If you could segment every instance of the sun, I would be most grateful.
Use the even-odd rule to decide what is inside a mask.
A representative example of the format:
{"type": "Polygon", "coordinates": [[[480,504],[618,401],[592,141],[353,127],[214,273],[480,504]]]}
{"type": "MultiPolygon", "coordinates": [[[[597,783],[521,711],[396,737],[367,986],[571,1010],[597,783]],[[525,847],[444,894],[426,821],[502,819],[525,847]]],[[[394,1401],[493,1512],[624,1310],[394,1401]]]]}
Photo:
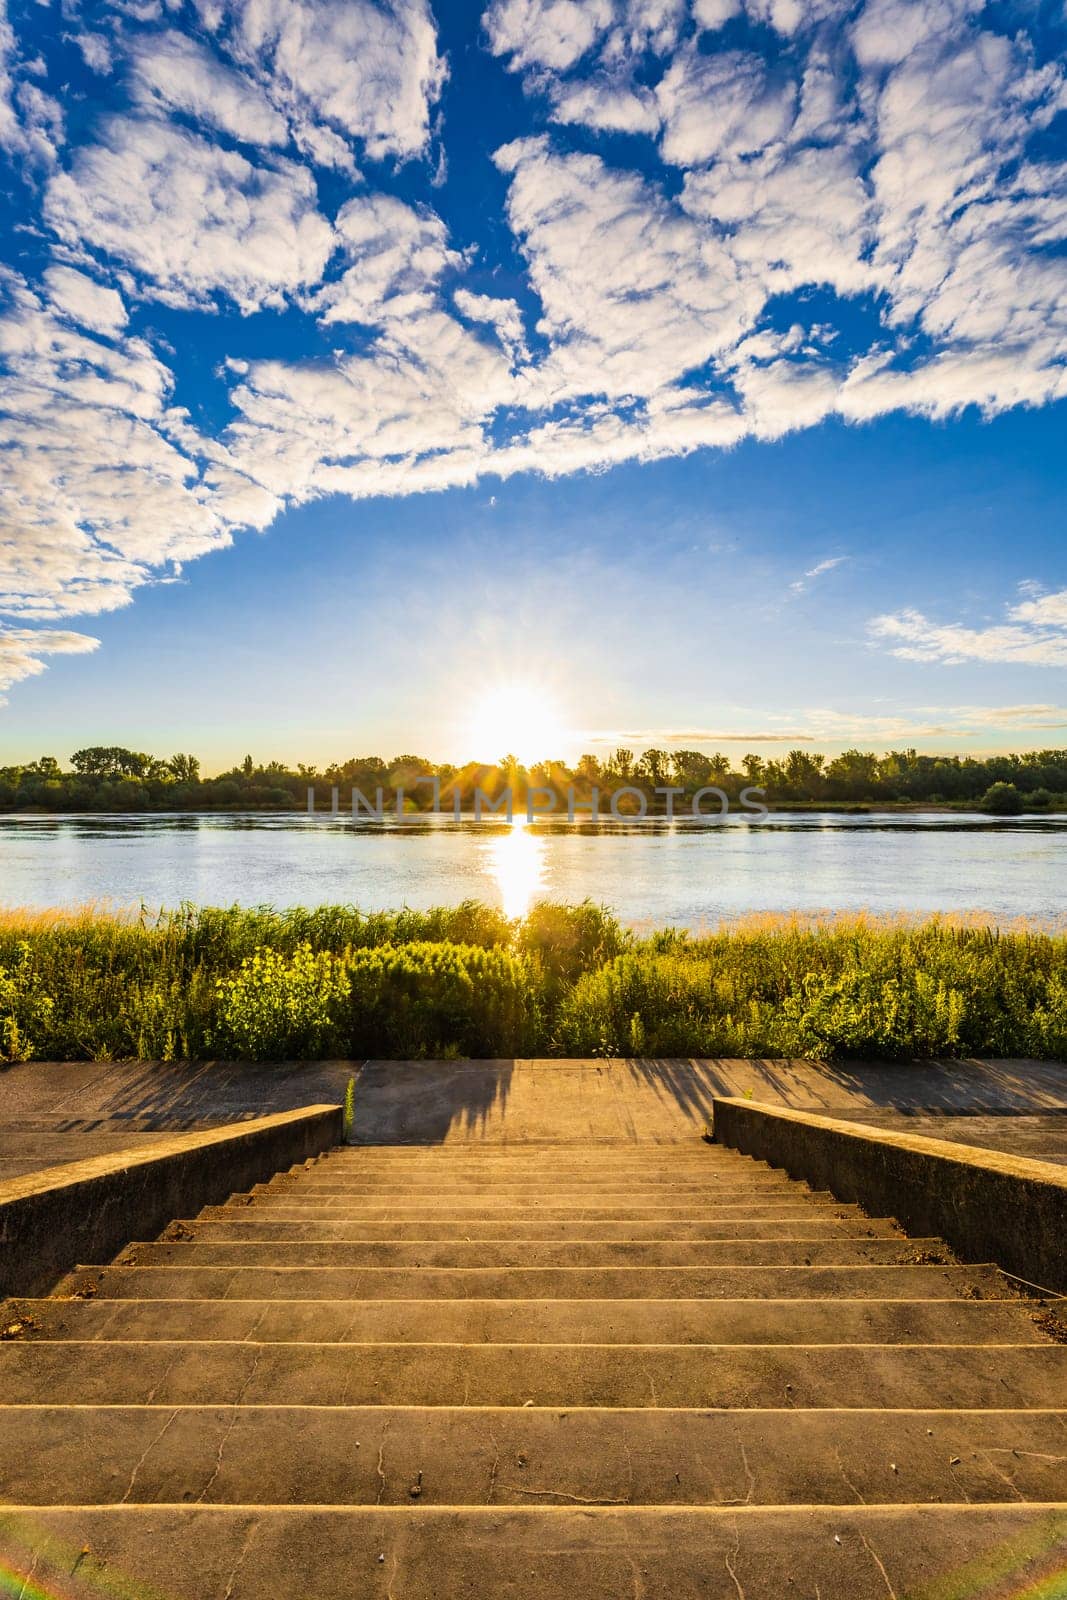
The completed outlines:
{"type": "Polygon", "coordinates": [[[474,757],[480,761],[499,761],[505,754],[513,754],[525,766],[559,756],[566,736],[556,709],[543,691],[528,684],[508,683],[495,686],[473,707],[469,725],[474,757]]]}

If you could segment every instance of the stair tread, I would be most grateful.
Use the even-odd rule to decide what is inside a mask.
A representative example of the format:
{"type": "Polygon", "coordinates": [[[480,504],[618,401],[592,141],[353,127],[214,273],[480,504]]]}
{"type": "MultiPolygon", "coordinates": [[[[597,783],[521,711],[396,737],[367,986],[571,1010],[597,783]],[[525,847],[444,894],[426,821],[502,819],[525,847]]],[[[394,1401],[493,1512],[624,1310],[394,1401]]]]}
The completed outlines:
{"type": "Polygon", "coordinates": [[[609,1343],[727,1343],[731,1344],[860,1343],[1047,1343],[1031,1308],[1016,1300],[825,1300],[631,1299],[612,1300],[239,1300],[95,1299],[83,1301],[19,1301],[19,1314],[29,1320],[25,1338],[177,1339],[244,1340],[402,1341],[424,1341],[430,1335],[450,1342],[609,1343]]]}
{"type": "Polygon", "coordinates": [[[812,1346],[459,1344],[427,1342],[349,1344],[182,1341],[59,1341],[0,1344],[0,1403],[211,1403],[486,1405],[734,1406],[855,1407],[911,1405],[952,1409],[1043,1407],[1060,1405],[1067,1390],[1067,1345],[812,1346]]]}
{"type": "Polygon", "coordinates": [[[0,1553],[13,1581],[80,1600],[93,1596],[119,1572],[130,1589],[166,1593],[170,1600],[197,1600],[225,1594],[229,1600],[269,1600],[304,1593],[308,1571],[315,1573],[315,1600],[349,1600],[354,1591],[377,1600],[402,1594],[405,1600],[438,1600],[442,1594],[537,1595],[544,1600],[613,1600],[636,1591],[646,1600],[702,1596],[709,1600],[778,1600],[791,1589],[831,1600],[885,1600],[886,1593],[909,1594],[966,1565],[972,1592],[993,1592],[993,1582],[1038,1584],[1061,1573],[1067,1507],[1051,1505],[915,1505],[910,1506],[741,1508],[495,1507],[238,1508],[201,1506],[36,1508],[0,1514],[0,1553]],[[195,1562],[176,1552],[196,1550],[195,1562]]]}
{"type": "Polygon", "coordinates": [[[484,1240],[319,1242],[254,1240],[136,1242],[123,1250],[116,1264],[165,1267],[213,1266],[346,1269],[406,1267],[455,1268],[574,1268],[703,1267],[719,1265],[844,1265],[858,1263],[908,1264],[918,1255],[949,1264],[949,1251],[936,1239],[830,1237],[817,1238],[735,1239],[691,1241],[590,1241],[484,1240]]]}
{"type": "Polygon", "coordinates": [[[420,1505],[552,1504],[556,1499],[590,1504],[679,1505],[884,1504],[935,1501],[1067,1500],[1067,1455],[1062,1451],[1067,1411],[825,1410],[709,1410],[247,1406],[92,1406],[69,1408],[46,1404],[9,1409],[5,1415],[5,1449],[0,1458],[0,1501],[38,1504],[206,1501],[217,1504],[411,1504],[414,1485],[420,1505]]]}

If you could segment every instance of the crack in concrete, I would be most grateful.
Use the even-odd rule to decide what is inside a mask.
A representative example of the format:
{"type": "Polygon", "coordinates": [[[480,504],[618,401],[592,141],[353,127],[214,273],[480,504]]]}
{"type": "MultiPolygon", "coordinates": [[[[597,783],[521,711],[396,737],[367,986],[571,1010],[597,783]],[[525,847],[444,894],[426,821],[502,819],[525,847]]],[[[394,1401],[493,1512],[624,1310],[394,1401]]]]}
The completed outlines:
{"type": "Polygon", "coordinates": [[[862,1544],[869,1554],[877,1567],[885,1583],[887,1592],[891,1600],[899,1600],[885,1567],[877,1553],[870,1544],[866,1536],[862,1532],[860,1536],[862,1544]]]}
{"type": "Polygon", "coordinates": [[[1017,1458],[1028,1459],[1035,1459],[1053,1464],[1067,1462],[1067,1456],[1050,1453],[1022,1450],[1012,1447],[997,1447],[989,1446],[984,1453],[988,1455],[997,1454],[1009,1454],[1017,1458]]]}
{"type": "Polygon", "coordinates": [[[270,1309],[270,1305],[265,1305],[256,1317],[252,1326],[245,1335],[245,1342],[253,1342],[256,1335],[267,1316],[270,1309]]]}
{"type": "Polygon", "coordinates": [[[516,1495],[544,1496],[584,1505],[627,1505],[631,1503],[627,1498],[599,1497],[586,1497],[552,1489],[535,1487],[527,1489],[510,1483],[503,1486],[516,1495]]]}
{"type": "Polygon", "coordinates": [[[387,1481],[384,1469],[384,1452],[386,1437],[389,1430],[389,1425],[387,1421],[383,1428],[379,1446],[376,1469],[379,1482],[376,1504],[381,1505],[387,1486],[387,1481]]]}
{"type": "Polygon", "coordinates": [[[734,1545],[732,1553],[724,1553],[724,1563],[727,1571],[732,1581],[739,1600],[746,1600],[744,1588],[739,1579],[733,1563],[739,1555],[740,1549],[740,1531],[738,1525],[734,1523],[734,1545]]]}
{"type": "Polygon", "coordinates": [[[1022,1502],[1026,1498],[1019,1489],[1007,1472],[1003,1470],[993,1461],[992,1456],[996,1452],[992,1449],[985,1449],[980,1452],[992,1472],[1001,1480],[1016,1499],[1022,1502]]]}
{"type": "Polygon", "coordinates": [[[491,1428],[489,1434],[490,1442],[494,1451],[494,1456],[491,1466],[486,1502],[487,1505],[492,1503],[495,1492],[500,1459],[500,1446],[491,1428]]]}
{"type": "Polygon", "coordinates": [[[166,1419],[162,1427],[145,1448],[132,1471],[127,1488],[120,1503],[128,1503],[138,1474],[145,1462],[149,1454],[160,1441],[180,1413],[175,1408],[166,1419]]]}
{"type": "Polygon", "coordinates": [[[843,1481],[860,1504],[867,1504],[866,1498],[849,1475],[846,1469],[839,1449],[835,1448],[834,1455],[843,1481]]]}
{"type": "Polygon", "coordinates": [[[212,1471],[201,1492],[197,1498],[199,1503],[203,1502],[218,1476],[221,1470],[224,1451],[237,1421],[237,1411],[235,1406],[231,1411],[229,1420],[220,1437],[215,1463],[212,1471]]]}
{"type": "Polygon", "coordinates": [[[220,1600],[231,1600],[239,1573],[250,1551],[252,1542],[256,1531],[256,1524],[253,1522],[246,1531],[241,1548],[229,1574],[226,1588],[220,1600]]]}
{"type": "Polygon", "coordinates": [[[31,1564],[25,1576],[16,1600],[26,1600],[30,1586],[33,1580],[41,1558],[41,1553],[38,1549],[34,1554],[31,1564]]]}
{"type": "Polygon", "coordinates": [[[625,1557],[631,1569],[631,1575],[633,1583],[633,1600],[643,1600],[645,1593],[645,1586],[635,1558],[627,1554],[625,1557]]]}
{"type": "Polygon", "coordinates": [[[148,1393],[143,1403],[148,1406],[154,1403],[157,1395],[180,1358],[181,1352],[180,1347],[170,1358],[167,1362],[162,1373],[148,1393]]]}

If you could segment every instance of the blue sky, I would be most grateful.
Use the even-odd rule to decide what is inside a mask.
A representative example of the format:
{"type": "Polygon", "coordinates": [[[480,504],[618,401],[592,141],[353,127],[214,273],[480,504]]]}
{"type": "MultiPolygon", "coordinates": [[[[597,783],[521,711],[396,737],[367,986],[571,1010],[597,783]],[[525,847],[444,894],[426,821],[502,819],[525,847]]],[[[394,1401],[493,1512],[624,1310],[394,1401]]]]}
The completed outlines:
{"type": "Polygon", "coordinates": [[[0,0],[0,122],[3,258],[0,292],[0,759],[68,752],[87,741],[197,751],[210,766],[244,754],[310,760],[373,751],[487,759],[471,709],[495,682],[531,684],[553,709],[560,756],[626,742],[728,748],[1023,748],[1067,743],[1065,123],[1064,28],[1051,9],[936,0],[505,0],[431,7],[422,0],[131,0],[113,5],[0,0]]]}

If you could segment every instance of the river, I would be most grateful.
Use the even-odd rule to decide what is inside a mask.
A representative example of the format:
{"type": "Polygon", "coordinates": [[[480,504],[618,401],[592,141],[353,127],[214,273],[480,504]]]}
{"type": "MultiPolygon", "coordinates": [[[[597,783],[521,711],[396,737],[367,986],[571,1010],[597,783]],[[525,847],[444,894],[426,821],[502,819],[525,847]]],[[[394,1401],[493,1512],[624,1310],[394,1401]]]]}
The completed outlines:
{"type": "Polygon", "coordinates": [[[868,911],[873,914],[978,912],[1005,926],[1021,918],[1062,925],[1067,867],[1067,815],[1002,819],[959,813],[772,813],[764,819],[734,816],[722,822],[537,823],[532,826],[422,818],[365,822],[300,815],[9,816],[0,818],[0,906],[173,906],[183,901],[227,905],[353,903],[365,909],[422,908],[474,898],[500,905],[510,915],[521,915],[537,897],[604,902],[629,924],[707,927],[751,913],[868,911]]]}

